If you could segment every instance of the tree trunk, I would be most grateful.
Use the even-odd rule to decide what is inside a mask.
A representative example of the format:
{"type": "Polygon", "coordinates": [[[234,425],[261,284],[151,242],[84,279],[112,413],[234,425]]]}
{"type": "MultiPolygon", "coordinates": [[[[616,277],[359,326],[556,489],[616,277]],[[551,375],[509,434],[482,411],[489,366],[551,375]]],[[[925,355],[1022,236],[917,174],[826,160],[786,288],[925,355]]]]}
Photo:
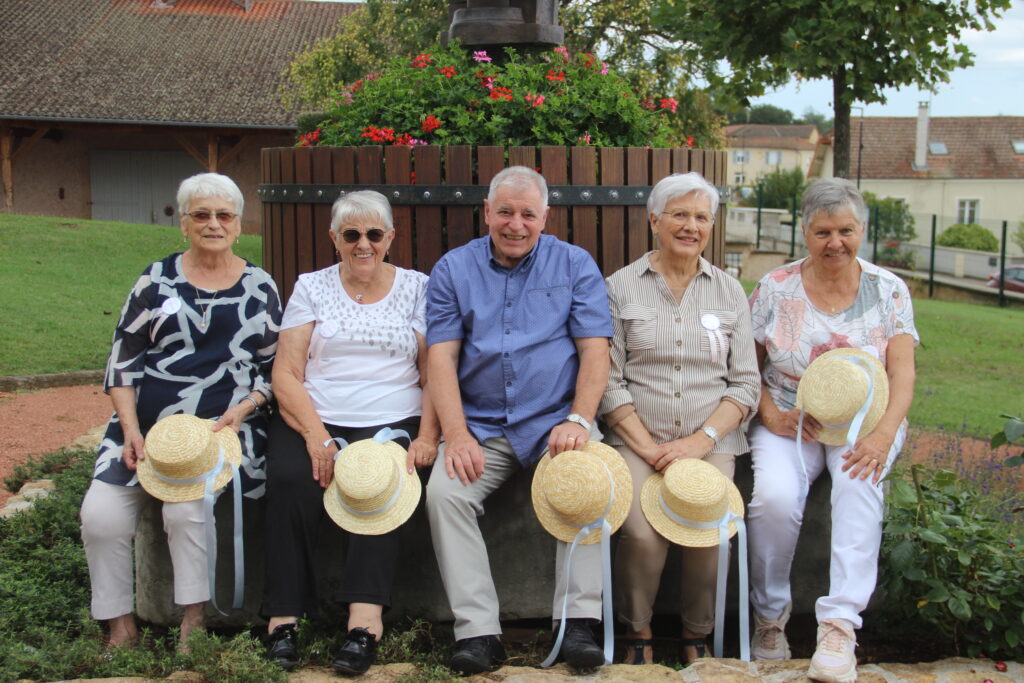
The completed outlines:
{"type": "Polygon", "coordinates": [[[834,126],[833,148],[834,152],[833,161],[833,177],[849,178],[850,160],[850,119],[851,105],[843,97],[846,90],[846,65],[842,64],[838,67],[833,76],[834,126]]]}

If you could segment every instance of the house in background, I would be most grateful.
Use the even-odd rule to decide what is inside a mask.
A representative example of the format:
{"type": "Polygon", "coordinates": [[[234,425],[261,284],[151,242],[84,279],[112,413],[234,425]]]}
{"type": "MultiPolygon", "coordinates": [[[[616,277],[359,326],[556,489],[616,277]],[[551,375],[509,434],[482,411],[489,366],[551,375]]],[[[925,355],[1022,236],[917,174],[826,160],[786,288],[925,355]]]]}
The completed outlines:
{"type": "Polygon", "coordinates": [[[755,187],[760,176],[782,169],[787,170],[798,166],[806,176],[809,170],[819,136],[816,126],[809,124],[777,125],[768,124],[736,124],[725,127],[727,145],[729,149],[727,171],[730,185],[741,189],[755,187]]]}
{"type": "Polygon", "coordinates": [[[338,22],[360,4],[282,0],[3,0],[0,4],[0,44],[4,44],[0,70],[0,173],[4,179],[0,210],[16,213],[168,224],[177,224],[176,187],[183,177],[206,170],[223,172],[237,181],[247,200],[243,229],[251,233],[259,230],[260,148],[293,145],[297,112],[286,110],[279,99],[283,72],[298,53],[337,31],[338,22]]]}
{"type": "MultiPolygon", "coordinates": [[[[1024,217],[1024,116],[964,117],[930,117],[928,103],[921,103],[917,117],[868,117],[851,119],[851,149],[850,180],[859,180],[860,187],[881,197],[893,197],[906,202],[915,218],[918,244],[929,242],[931,215],[937,215],[937,232],[954,223],[980,223],[999,235],[1002,221],[1008,221],[1011,233],[1024,217]]],[[[830,136],[820,140],[818,153],[810,175],[814,177],[831,177],[833,173],[833,153],[830,136]]],[[[1010,253],[1019,253],[1011,241],[1010,253]]]]}

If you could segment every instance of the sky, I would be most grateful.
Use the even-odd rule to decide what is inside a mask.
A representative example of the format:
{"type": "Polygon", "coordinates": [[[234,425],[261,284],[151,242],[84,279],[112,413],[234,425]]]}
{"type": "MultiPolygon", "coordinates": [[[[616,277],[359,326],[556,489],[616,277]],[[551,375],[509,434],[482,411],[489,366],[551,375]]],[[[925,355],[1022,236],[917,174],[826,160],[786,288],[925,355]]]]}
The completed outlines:
{"type": "MultiPolygon", "coordinates": [[[[965,69],[959,69],[951,73],[949,83],[940,85],[934,94],[911,87],[885,90],[887,104],[874,103],[863,106],[863,116],[916,116],[919,102],[929,101],[931,116],[963,116],[1024,115],[1024,0],[1014,0],[1010,9],[994,22],[996,29],[991,32],[969,31],[963,40],[975,55],[975,66],[965,69]]],[[[832,118],[832,98],[831,81],[818,80],[799,83],[792,81],[787,86],[765,96],[751,99],[751,104],[770,104],[787,109],[800,116],[809,107],[832,118]]],[[[858,117],[862,112],[855,108],[851,114],[858,117]]]]}

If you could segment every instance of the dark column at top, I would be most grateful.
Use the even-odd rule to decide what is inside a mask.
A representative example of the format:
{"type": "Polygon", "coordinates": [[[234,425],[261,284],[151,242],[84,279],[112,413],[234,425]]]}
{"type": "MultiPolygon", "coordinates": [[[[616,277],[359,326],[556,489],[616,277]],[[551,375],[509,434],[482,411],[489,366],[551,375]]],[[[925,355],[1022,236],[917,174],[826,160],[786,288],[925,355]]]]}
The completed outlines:
{"type": "Polygon", "coordinates": [[[558,23],[558,0],[454,0],[449,3],[450,27],[440,36],[443,44],[458,38],[464,47],[482,49],[490,48],[496,52],[507,45],[522,49],[547,49],[561,44],[564,40],[564,30],[558,23]]]}

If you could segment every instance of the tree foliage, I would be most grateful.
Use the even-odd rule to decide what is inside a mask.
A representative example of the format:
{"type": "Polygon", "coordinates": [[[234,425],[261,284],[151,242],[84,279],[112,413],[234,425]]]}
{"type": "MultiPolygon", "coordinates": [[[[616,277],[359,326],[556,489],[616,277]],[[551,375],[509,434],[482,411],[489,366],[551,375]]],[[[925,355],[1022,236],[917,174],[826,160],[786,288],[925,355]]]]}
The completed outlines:
{"type": "Polygon", "coordinates": [[[730,123],[739,124],[768,124],[786,125],[794,123],[794,114],[790,110],[770,104],[759,104],[744,108],[734,113],[729,117],[730,123]]]}
{"type": "Polygon", "coordinates": [[[862,195],[872,214],[871,219],[872,225],[877,227],[879,239],[888,241],[905,242],[912,240],[916,237],[915,222],[906,201],[890,197],[879,197],[865,190],[862,195]]]}
{"type": "MultiPolygon", "coordinates": [[[[759,177],[756,184],[761,193],[761,207],[766,208],[773,208],[790,210],[793,205],[793,200],[795,196],[798,205],[801,196],[806,186],[806,181],[803,171],[798,166],[790,169],[778,169],[759,177]]],[[[758,200],[756,191],[745,200],[749,205],[757,206],[758,200]]]]}
{"type": "Polygon", "coordinates": [[[991,231],[981,225],[973,223],[968,224],[958,223],[950,226],[937,236],[936,244],[940,246],[988,252],[996,252],[999,248],[999,241],[991,231]]]}
{"type": "Polygon", "coordinates": [[[973,56],[961,37],[967,29],[993,30],[992,19],[1011,6],[1010,0],[976,0],[894,3],[871,0],[658,0],[653,22],[685,41],[707,60],[727,60],[729,73],[712,75],[712,83],[732,91],[739,98],[762,95],[766,88],[785,84],[792,76],[801,79],[826,78],[832,80],[835,121],[835,175],[848,177],[850,152],[849,109],[854,102],[885,102],[884,87],[915,85],[929,90],[948,80],[952,70],[973,65],[973,56]]]}

